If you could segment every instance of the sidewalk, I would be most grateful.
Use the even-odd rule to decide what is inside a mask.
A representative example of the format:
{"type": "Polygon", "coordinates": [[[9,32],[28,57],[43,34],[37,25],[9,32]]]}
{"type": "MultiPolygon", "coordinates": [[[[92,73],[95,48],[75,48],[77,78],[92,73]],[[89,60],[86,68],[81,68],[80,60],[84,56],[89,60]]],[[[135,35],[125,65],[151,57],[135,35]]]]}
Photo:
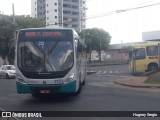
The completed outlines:
{"type": "Polygon", "coordinates": [[[144,83],[144,81],[148,78],[146,77],[136,77],[130,76],[132,77],[129,77],[125,79],[121,79],[114,81],[114,83],[127,86],[133,87],[148,88],[160,88],[160,84],[152,84],[144,83]]]}

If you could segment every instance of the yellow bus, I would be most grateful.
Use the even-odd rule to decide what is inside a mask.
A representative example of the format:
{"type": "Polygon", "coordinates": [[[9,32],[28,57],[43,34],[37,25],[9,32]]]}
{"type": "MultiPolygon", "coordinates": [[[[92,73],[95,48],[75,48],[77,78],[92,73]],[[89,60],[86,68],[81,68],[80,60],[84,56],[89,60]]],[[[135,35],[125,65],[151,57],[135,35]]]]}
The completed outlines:
{"type": "Polygon", "coordinates": [[[130,61],[129,66],[129,68],[132,72],[134,74],[141,71],[151,71],[159,68],[159,43],[157,42],[142,42],[140,43],[135,43],[132,45],[132,49],[129,54],[130,61]]]}

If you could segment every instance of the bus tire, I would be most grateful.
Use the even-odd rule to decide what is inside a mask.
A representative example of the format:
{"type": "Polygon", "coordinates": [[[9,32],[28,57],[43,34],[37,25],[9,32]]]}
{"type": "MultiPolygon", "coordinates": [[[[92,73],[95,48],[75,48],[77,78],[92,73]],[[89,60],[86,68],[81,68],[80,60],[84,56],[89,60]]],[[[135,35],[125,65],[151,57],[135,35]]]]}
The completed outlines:
{"type": "Polygon", "coordinates": [[[82,85],[85,85],[86,81],[86,73],[85,71],[84,79],[82,83],[82,85]]]}
{"type": "Polygon", "coordinates": [[[77,96],[81,93],[82,87],[81,80],[79,78],[79,86],[78,90],[73,94],[76,96],[77,96]]]}
{"type": "Polygon", "coordinates": [[[85,78],[82,83],[82,85],[85,85],[85,80],[86,82],[85,78]]]}
{"type": "Polygon", "coordinates": [[[85,72],[84,79],[82,83],[82,85],[85,85],[86,81],[87,70],[85,68],[85,72]]]}
{"type": "Polygon", "coordinates": [[[158,68],[158,64],[156,63],[150,63],[148,66],[148,71],[151,71],[159,69],[158,68]]]}

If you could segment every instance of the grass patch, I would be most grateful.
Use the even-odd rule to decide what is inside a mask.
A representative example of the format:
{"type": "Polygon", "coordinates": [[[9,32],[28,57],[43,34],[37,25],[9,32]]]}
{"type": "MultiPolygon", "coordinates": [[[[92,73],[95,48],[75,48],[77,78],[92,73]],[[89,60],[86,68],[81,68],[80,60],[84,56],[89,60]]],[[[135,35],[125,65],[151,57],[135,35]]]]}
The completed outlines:
{"type": "Polygon", "coordinates": [[[159,84],[160,84],[160,72],[156,72],[158,73],[155,73],[149,76],[147,80],[144,82],[146,83],[159,84]]]}

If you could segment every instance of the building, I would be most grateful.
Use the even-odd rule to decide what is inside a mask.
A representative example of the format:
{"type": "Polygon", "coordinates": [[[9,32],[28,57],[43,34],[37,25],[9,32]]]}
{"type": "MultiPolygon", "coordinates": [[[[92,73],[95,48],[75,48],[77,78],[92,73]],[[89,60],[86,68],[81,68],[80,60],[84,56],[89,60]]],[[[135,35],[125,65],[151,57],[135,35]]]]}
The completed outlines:
{"type": "Polygon", "coordinates": [[[142,35],[142,40],[145,41],[160,41],[160,31],[149,31],[147,32],[143,32],[142,35]]]}
{"type": "MultiPolygon", "coordinates": [[[[116,61],[128,61],[129,59],[129,50],[131,46],[133,43],[123,43],[121,44],[113,44],[109,45],[107,50],[102,50],[101,53],[101,61],[113,61],[111,62],[116,61]]],[[[96,50],[92,51],[91,55],[91,59],[98,58],[100,57],[98,51],[94,51],[96,50]]]]}
{"type": "Polygon", "coordinates": [[[79,32],[86,28],[86,22],[85,18],[86,14],[86,0],[32,0],[31,3],[31,16],[34,17],[41,19],[46,25],[46,26],[53,27],[57,27],[72,28],[79,32]]]}

